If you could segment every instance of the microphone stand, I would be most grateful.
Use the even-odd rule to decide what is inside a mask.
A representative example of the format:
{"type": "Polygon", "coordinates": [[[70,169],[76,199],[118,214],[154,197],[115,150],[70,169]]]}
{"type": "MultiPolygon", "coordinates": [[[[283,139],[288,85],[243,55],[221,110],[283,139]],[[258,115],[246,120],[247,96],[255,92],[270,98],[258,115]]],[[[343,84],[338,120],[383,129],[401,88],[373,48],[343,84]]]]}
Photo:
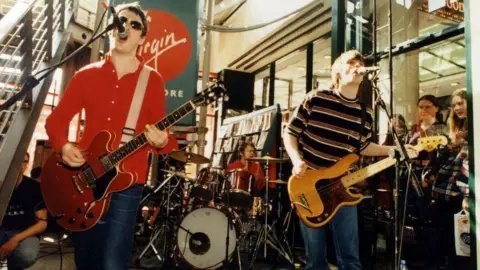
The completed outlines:
{"type": "Polygon", "coordinates": [[[410,185],[410,181],[412,181],[412,185],[418,197],[423,197],[424,195],[419,183],[418,178],[412,170],[412,160],[410,159],[404,143],[400,139],[392,123],[392,113],[388,110],[384,101],[381,97],[381,93],[377,85],[378,73],[376,71],[371,79],[373,89],[377,97],[375,104],[381,107],[387,116],[388,125],[390,127],[393,139],[396,146],[395,157],[397,160],[395,178],[395,187],[393,191],[394,207],[394,218],[395,222],[394,227],[395,242],[394,263],[394,269],[399,269],[399,264],[401,256],[401,247],[403,239],[403,229],[405,221],[405,215],[407,203],[406,204],[407,198],[405,195],[405,199],[402,225],[399,225],[399,214],[398,199],[400,166],[403,162],[408,169],[408,174],[406,187],[406,196],[407,194],[410,185]]]}
{"type": "MultiPolygon", "coordinates": [[[[50,74],[57,68],[62,65],[68,61],[74,56],[76,55],[106,33],[114,29],[116,25],[112,23],[106,27],[103,31],[98,34],[94,36],[86,43],[72,53],[67,57],[61,61],[45,69],[38,72],[34,75],[28,75],[22,84],[21,90],[13,96],[0,106],[0,112],[8,108],[23,97],[28,92],[32,91],[34,87],[35,87],[50,74]],[[43,72],[45,73],[37,79],[35,76],[43,72]]],[[[99,26],[98,26],[94,33],[95,34],[98,30],[99,26]]]]}

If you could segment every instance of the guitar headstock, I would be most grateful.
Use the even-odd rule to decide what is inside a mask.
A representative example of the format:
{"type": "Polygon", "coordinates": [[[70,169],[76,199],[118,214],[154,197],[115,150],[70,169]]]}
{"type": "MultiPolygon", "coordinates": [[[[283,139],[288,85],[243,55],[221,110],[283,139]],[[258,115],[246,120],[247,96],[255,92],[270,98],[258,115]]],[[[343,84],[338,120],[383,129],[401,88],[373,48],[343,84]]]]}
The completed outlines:
{"type": "Polygon", "coordinates": [[[216,83],[210,86],[195,96],[192,101],[196,106],[201,106],[208,105],[215,102],[217,99],[222,98],[222,97],[226,99],[228,98],[226,89],[225,88],[222,82],[216,82],[216,83]]]}
{"type": "Polygon", "coordinates": [[[444,146],[448,144],[448,140],[446,136],[432,136],[428,137],[418,138],[418,145],[424,150],[428,152],[430,152],[434,150],[440,145],[444,145],[444,146]]]}

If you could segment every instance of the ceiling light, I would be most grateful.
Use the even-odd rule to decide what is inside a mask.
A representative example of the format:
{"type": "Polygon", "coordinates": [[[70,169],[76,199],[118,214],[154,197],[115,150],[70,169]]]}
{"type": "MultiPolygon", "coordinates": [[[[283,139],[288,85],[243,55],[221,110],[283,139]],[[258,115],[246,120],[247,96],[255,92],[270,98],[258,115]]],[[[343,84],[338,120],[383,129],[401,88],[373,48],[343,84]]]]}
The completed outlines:
{"type": "Polygon", "coordinates": [[[297,67],[298,70],[303,71],[307,68],[304,67],[297,67]]]}
{"type": "Polygon", "coordinates": [[[424,91],[425,90],[421,89],[420,88],[419,93],[424,93],[424,91]]]}
{"type": "Polygon", "coordinates": [[[458,86],[461,84],[458,82],[454,82],[449,85],[453,86],[458,86]]]}
{"type": "Polygon", "coordinates": [[[324,59],[331,59],[331,55],[326,55],[325,54],[324,59]]]}

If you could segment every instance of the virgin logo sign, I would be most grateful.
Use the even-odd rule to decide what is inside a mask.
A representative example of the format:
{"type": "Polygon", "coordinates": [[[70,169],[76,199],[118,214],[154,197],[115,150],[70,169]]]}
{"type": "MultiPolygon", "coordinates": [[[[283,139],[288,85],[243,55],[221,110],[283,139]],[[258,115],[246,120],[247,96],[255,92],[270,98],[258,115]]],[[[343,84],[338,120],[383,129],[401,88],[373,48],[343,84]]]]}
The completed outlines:
{"type": "Polygon", "coordinates": [[[147,14],[147,19],[149,22],[149,30],[143,45],[139,47],[139,54],[145,59],[146,64],[158,71],[162,76],[165,82],[175,78],[185,69],[190,59],[192,52],[192,44],[189,32],[183,23],[178,18],[171,14],[160,10],[150,10],[147,14]]]}

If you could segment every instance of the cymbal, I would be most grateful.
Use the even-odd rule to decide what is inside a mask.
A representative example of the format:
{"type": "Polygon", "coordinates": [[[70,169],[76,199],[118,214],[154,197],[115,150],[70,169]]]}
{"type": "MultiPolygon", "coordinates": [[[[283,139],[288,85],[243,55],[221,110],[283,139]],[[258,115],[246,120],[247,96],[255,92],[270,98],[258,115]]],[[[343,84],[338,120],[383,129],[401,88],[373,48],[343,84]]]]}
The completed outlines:
{"type": "Polygon", "coordinates": [[[197,180],[193,177],[184,172],[180,172],[169,170],[161,169],[161,171],[165,172],[172,175],[178,176],[190,181],[194,181],[197,180]]]}
{"type": "Polygon", "coordinates": [[[269,156],[266,156],[262,157],[255,157],[247,159],[249,161],[263,162],[268,163],[268,162],[275,163],[282,163],[287,161],[290,159],[284,158],[274,158],[269,156]]]}
{"type": "Polygon", "coordinates": [[[186,162],[198,164],[209,163],[210,161],[211,160],[201,155],[189,152],[181,151],[174,151],[170,153],[170,157],[177,160],[181,162],[188,163],[186,162]]]}
{"type": "Polygon", "coordinates": [[[288,181],[280,180],[271,180],[267,182],[269,182],[269,183],[284,184],[288,184],[288,181]]]}

